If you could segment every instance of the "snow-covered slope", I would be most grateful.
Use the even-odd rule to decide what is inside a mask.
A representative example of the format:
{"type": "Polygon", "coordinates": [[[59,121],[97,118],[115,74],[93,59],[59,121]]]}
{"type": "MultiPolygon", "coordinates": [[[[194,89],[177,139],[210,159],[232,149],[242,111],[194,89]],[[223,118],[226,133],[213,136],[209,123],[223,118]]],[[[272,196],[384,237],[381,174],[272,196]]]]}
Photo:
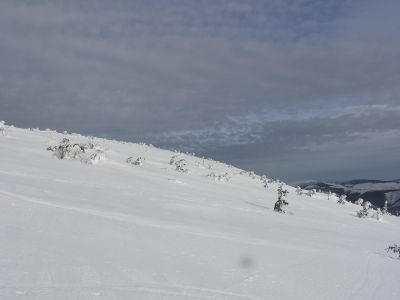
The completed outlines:
{"type": "Polygon", "coordinates": [[[383,250],[389,245],[400,241],[400,218],[386,216],[380,221],[372,218],[360,219],[355,216],[360,207],[353,204],[338,205],[335,199],[327,200],[325,195],[319,193],[313,197],[298,196],[292,187],[286,186],[289,191],[287,213],[280,214],[273,211],[279,183],[272,181],[266,189],[259,176],[250,176],[233,167],[188,155],[179,155],[186,160],[190,173],[179,172],[169,162],[174,153],[149,146],[98,139],[90,140],[105,149],[104,159],[93,165],[70,159],[58,159],[47,147],[56,145],[65,137],[76,143],[88,142],[88,137],[8,127],[0,137],[0,299],[201,299],[399,299],[400,260],[383,250]],[[142,156],[146,159],[142,166],[127,165],[126,158],[142,156]],[[217,176],[228,172],[230,181],[216,180],[206,176],[213,172],[217,176]]]}
{"type": "Polygon", "coordinates": [[[354,202],[361,197],[365,200],[370,202],[377,207],[383,207],[386,200],[388,201],[389,210],[396,215],[400,213],[400,180],[387,181],[377,180],[353,180],[349,181],[339,182],[332,183],[328,182],[310,181],[297,184],[303,188],[309,190],[313,189],[325,191],[330,191],[338,194],[339,195],[347,195],[348,200],[354,202]]]}

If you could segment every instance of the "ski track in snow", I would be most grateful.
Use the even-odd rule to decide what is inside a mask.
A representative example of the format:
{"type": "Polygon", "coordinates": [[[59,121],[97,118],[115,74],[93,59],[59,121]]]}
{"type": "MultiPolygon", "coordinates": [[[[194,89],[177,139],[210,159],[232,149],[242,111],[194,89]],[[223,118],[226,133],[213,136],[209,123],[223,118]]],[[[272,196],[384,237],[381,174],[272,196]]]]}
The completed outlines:
{"type": "Polygon", "coordinates": [[[219,233],[203,231],[198,231],[194,228],[180,225],[173,225],[165,223],[157,223],[157,221],[153,219],[146,219],[139,216],[135,216],[119,213],[114,213],[92,209],[52,203],[31,197],[29,197],[13,193],[0,191],[0,194],[10,197],[14,199],[63,210],[67,210],[102,218],[114,221],[129,223],[136,226],[141,226],[154,228],[163,230],[174,231],[190,235],[193,235],[205,238],[214,239],[221,239],[243,244],[260,245],[266,246],[272,244],[260,239],[244,239],[240,237],[235,237],[233,234],[218,232],[219,233]]]}
{"type": "Polygon", "coordinates": [[[10,287],[9,285],[6,292],[0,292],[0,296],[3,294],[11,296],[14,292],[17,295],[24,295],[35,294],[44,296],[50,294],[65,293],[67,294],[72,292],[83,299],[82,296],[87,297],[100,297],[100,300],[104,295],[108,299],[114,292],[115,296],[122,292],[123,293],[128,293],[132,296],[144,296],[144,299],[148,299],[149,295],[154,294],[168,297],[167,299],[177,299],[177,297],[184,299],[199,299],[220,300],[227,299],[238,300],[242,299],[255,300],[265,300],[265,298],[220,290],[197,287],[180,285],[169,285],[157,283],[135,283],[129,286],[117,285],[76,285],[62,284],[46,286],[29,285],[10,287]],[[172,296],[175,298],[168,298],[172,296]]]}

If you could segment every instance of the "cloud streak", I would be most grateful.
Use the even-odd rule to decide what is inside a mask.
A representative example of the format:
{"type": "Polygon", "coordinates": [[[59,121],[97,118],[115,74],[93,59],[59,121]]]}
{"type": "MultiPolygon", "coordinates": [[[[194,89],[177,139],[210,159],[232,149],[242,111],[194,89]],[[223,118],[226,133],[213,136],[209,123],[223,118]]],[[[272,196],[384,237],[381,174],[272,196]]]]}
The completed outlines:
{"type": "MultiPolygon", "coordinates": [[[[250,163],[247,159],[249,148],[259,145],[270,157],[289,161],[311,144],[338,142],[350,139],[349,133],[391,132],[400,128],[396,121],[400,89],[400,41],[394,37],[400,24],[395,13],[400,5],[390,0],[383,5],[373,1],[257,1],[154,1],[150,0],[82,1],[17,1],[4,0],[0,4],[0,118],[20,126],[53,128],[137,141],[146,140],[162,146],[196,150],[223,159],[241,163],[243,167],[258,165],[270,170],[270,160],[258,153],[250,163]],[[288,144],[284,151],[286,157],[279,156],[284,142],[288,144]]],[[[293,178],[289,173],[282,174],[283,178],[293,178]]]]}

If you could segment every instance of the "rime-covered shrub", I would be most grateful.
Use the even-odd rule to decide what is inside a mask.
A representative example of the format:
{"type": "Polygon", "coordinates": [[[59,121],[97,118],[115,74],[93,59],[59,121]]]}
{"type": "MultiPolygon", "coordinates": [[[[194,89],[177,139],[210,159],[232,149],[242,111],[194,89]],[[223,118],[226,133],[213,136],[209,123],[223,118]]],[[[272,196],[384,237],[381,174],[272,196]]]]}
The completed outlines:
{"type": "Polygon", "coordinates": [[[299,195],[299,196],[303,195],[303,190],[299,185],[298,187],[297,185],[296,190],[297,195],[299,195]]]}
{"type": "Polygon", "coordinates": [[[249,177],[253,179],[256,179],[258,176],[253,172],[255,171],[248,171],[242,170],[241,172],[240,170],[240,175],[244,175],[249,177]]]}
{"type": "Polygon", "coordinates": [[[284,190],[282,185],[279,187],[277,191],[278,195],[278,199],[274,206],[274,211],[281,213],[285,213],[283,207],[289,204],[284,198],[289,192],[285,189],[284,190]]]}
{"type": "Polygon", "coordinates": [[[177,160],[179,156],[177,155],[173,155],[170,160],[169,164],[172,165],[174,165],[177,160]]]}
{"type": "Polygon", "coordinates": [[[358,205],[362,206],[364,201],[362,198],[359,198],[354,202],[357,206],[358,205]]]}
{"type": "Polygon", "coordinates": [[[387,246],[389,247],[385,249],[388,253],[391,252],[395,254],[398,254],[398,259],[400,259],[400,246],[396,245],[398,244],[394,244],[390,246],[387,246]]]}
{"type": "Polygon", "coordinates": [[[382,214],[386,215],[390,215],[389,211],[388,210],[388,202],[389,201],[385,200],[384,205],[382,209],[382,214]]]}
{"type": "Polygon", "coordinates": [[[359,211],[357,213],[357,217],[361,218],[365,218],[369,216],[369,211],[371,204],[369,201],[365,201],[363,204],[363,208],[359,211]]]}
{"type": "Polygon", "coordinates": [[[5,134],[5,126],[6,128],[5,123],[4,121],[0,121],[0,134],[4,136],[5,134]]]}
{"type": "Polygon", "coordinates": [[[104,149],[97,145],[91,142],[77,144],[79,143],[72,144],[68,138],[64,138],[58,145],[54,146],[50,146],[46,149],[52,152],[57,158],[62,159],[71,159],[78,160],[83,163],[88,164],[95,164],[104,159],[104,149]]]}
{"type": "Polygon", "coordinates": [[[204,168],[210,170],[212,169],[212,165],[209,161],[204,159],[203,157],[201,160],[202,161],[198,161],[195,163],[197,167],[204,168]]]}
{"type": "Polygon", "coordinates": [[[312,190],[308,190],[306,194],[307,196],[311,197],[315,195],[316,194],[316,190],[314,189],[310,189],[312,190]]]}
{"type": "Polygon", "coordinates": [[[341,195],[338,200],[337,203],[340,204],[344,205],[346,203],[346,199],[347,199],[346,195],[341,195]]]}
{"type": "Polygon", "coordinates": [[[174,165],[175,165],[177,171],[184,173],[188,173],[189,171],[186,165],[186,161],[185,159],[181,159],[176,161],[175,161],[174,165]]]}
{"type": "Polygon", "coordinates": [[[145,158],[143,157],[139,157],[135,159],[133,157],[129,157],[128,159],[127,157],[126,163],[130,165],[141,166],[144,164],[145,158]]]}
{"type": "Polygon", "coordinates": [[[216,181],[220,181],[227,182],[230,180],[230,177],[228,173],[220,174],[218,175],[213,172],[209,174],[205,177],[212,179],[216,181]]]}
{"type": "Polygon", "coordinates": [[[328,191],[327,194],[327,200],[329,200],[336,196],[336,194],[330,191],[328,191]]]}
{"type": "Polygon", "coordinates": [[[172,165],[174,165],[177,171],[184,173],[188,173],[189,171],[186,165],[186,160],[184,159],[179,159],[179,155],[173,155],[170,160],[169,164],[172,165]]]}
{"type": "Polygon", "coordinates": [[[379,208],[377,208],[377,209],[373,215],[373,219],[374,218],[379,221],[382,221],[383,217],[383,214],[381,209],[379,208]]]}
{"type": "Polygon", "coordinates": [[[260,179],[263,184],[264,188],[268,188],[268,178],[264,175],[263,174],[260,178],[260,179]]]}

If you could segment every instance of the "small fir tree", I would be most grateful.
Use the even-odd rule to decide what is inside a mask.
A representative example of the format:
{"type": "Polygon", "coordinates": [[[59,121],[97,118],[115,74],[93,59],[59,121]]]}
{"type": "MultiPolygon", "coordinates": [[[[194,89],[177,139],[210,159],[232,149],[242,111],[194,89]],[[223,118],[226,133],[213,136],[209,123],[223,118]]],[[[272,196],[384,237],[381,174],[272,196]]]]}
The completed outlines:
{"type": "Polygon", "coordinates": [[[296,190],[297,195],[301,196],[302,194],[303,196],[303,191],[301,187],[299,185],[298,187],[297,185],[296,190]]]}
{"type": "Polygon", "coordinates": [[[357,205],[363,206],[362,205],[364,201],[362,198],[358,198],[355,202],[356,206],[357,205]]]}
{"type": "Polygon", "coordinates": [[[312,190],[307,190],[309,191],[305,194],[310,197],[311,197],[316,194],[316,190],[314,189],[310,189],[312,190]]]}
{"type": "Polygon", "coordinates": [[[4,121],[0,121],[0,132],[4,137],[5,133],[5,122],[4,121]]]}
{"type": "Polygon", "coordinates": [[[336,196],[336,194],[330,191],[328,191],[327,196],[327,200],[329,200],[334,196],[336,196]]]}
{"type": "Polygon", "coordinates": [[[346,195],[341,195],[338,200],[337,203],[344,205],[346,202],[346,197],[347,199],[346,195]]]}
{"type": "Polygon", "coordinates": [[[367,201],[363,203],[363,207],[362,210],[361,210],[357,212],[357,216],[360,218],[364,218],[368,217],[369,213],[369,209],[371,205],[372,204],[368,201],[367,201]]]}
{"type": "Polygon", "coordinates": [[[278,191],[278,199],[274,206],[274,211],[281,213],[285,213],[285,211],[283,209],[283,207],[289,204],[284,198],[289,192],[285,189],[284,190],[282,185],[278,187],[277,193],[278,191]]]}
{"type": "Polygon", "coordinates": [[[388,215],[389,214],[390,214],[388,210],[388,202],[389,201],[385,200],[384,205],[382,209],[382,214],[388,215]]]}
{"type": "Polygon", "coordinates": [[[382,210],[379,208],[377,208],[377,209],[373,216],[376,220],[381,221],[382,221],[383,217],[382,217],[383,215],[382,210]]]}
{"type": "Polygon", "coordinates": [[[263,184],[264,188],[268,188],[268,180],[266,176],[264,175],[262,175],[261,178],[260,178],[263,184]]]}

